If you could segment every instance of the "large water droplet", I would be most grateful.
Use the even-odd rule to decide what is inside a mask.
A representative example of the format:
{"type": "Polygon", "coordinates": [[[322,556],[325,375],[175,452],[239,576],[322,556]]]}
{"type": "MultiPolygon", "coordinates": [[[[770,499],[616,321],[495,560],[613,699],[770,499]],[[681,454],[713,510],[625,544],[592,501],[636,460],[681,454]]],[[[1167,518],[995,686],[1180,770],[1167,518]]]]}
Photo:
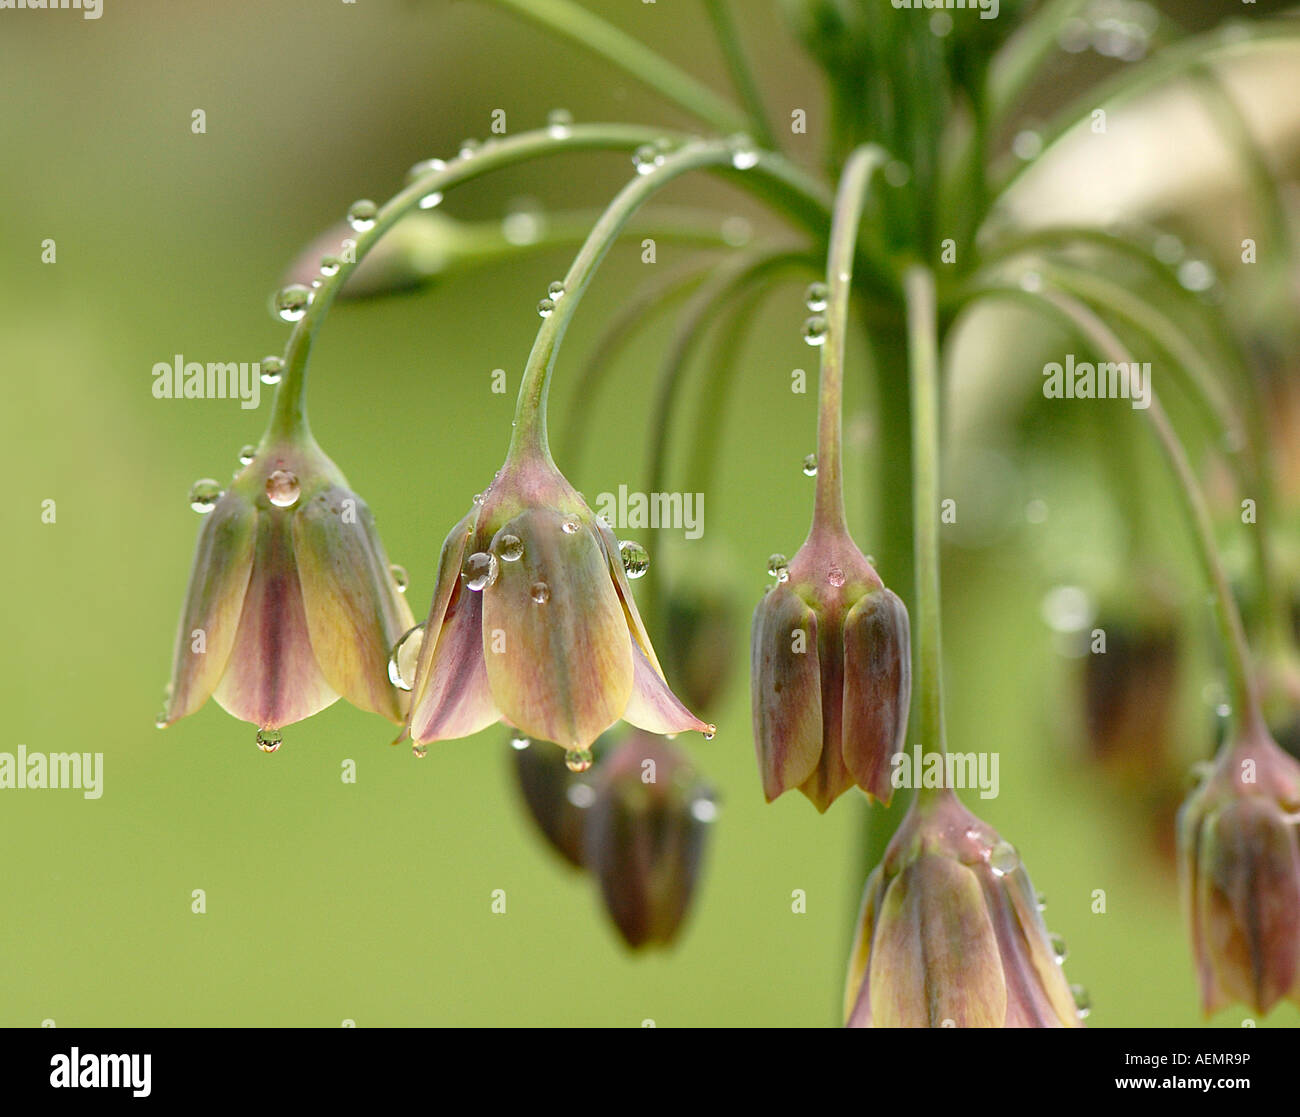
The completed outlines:
{"type": "Polygon", "coordinates": [[[557,302],[565,293],[565,286],[563,282],[559,281],[554,281],[548,287],[548,295],[553,301],[557,302]]]}
{"type": "Polygon", "coordinates": [[[424,624],[417,624],[401,636],[390,653],[388,664],[388,676],[393,685],[403,691],[411,691],[414,684],[417,665],[423,642],[425,628],[424,624]]]}
{"type": "Polygon", "coordinates": [[[313,292],[307,287],[300,284],[291,284],[277,292],[274,299],[274,307],[276,315],[285,322],[293,323],[302,319],[313,298],[313,292]]]}
{"type": "Polygon", "coordinates": [[[654,145],[646,144],[635,149],[632,155],[632,162],[637,173],[643,175],[651,173],[655,168],[657,164],[662,162],[662,156],[656,149],[654,145]]]}
{"type": "Polygon", "coordinates": [[[188,497],[190,506],[194,511],[203,514],[210,512],[223,494],[220,484],[212,479],[200,479],[191,486],[188,497]]]}
{"type": "Polygon", "coordinates": [[[513,534],[505,534],[499,537],[497,545],[497,554],[502,561],[509,562],[519,561],[525,551],[521,540],[513,534]]]}
{"type": "Polygon", "coordinates": [[[355,231],[362,232],[371,229],[375,225],[378,213],[378,208],[375,202],[368,199],[362,199],[352,203],[347,212],[347,222],[355,231]]]}
{"type": "Polygon", "coordinates": [[[831,566],[827,573],[827,580],[830,585],[837,588],[842,587],[845,583],[845,575],[842,569],[837,566],[831,566]]]}
{"type": "Polygon", "coordinates": [[[626,576],[632,580],[640,578],[647,572],[650,562],[650,557],[645,547],[638,542],[631,540],[624,540],[619,542],[619,553],[626,576]]]}
{"type": "Polygon", "coordinates": [[[704,739],[711,741],[716,737],[717,729],[716,725],[712,723],[708,723],[703,732],[704,739]]]}
{"type": "Polygon", "coordinates": [[[398,564],[391,564],[390,570],[396,590],[400,593],[405,593],[409,584],[409,578],[408,573],[404,567],[398,564]]]}
{"type": "Polygon", "coordinates": [[[279,729],[259,729],[256,735],[256,742],[259,749],[266,753],[272,753],[278,750],[282,744],[283,734],[279,729]]]}
{"type": "Polygon", "coordinates": [[[549,298],[542,298],[537,305],[537,310],[539,317],[548,319],[555,309],[555,303],[553,299],[549,298]]]}
{"type": "Polygon", "coordinates": [[[435,208],[442,202],[444,195],[442,191],[433,191],[422,196],[417,203],[419,209],[428,211],[435,208]]]}
{"type": "Polygon", "coordinates": [[[788,578],[788,559],[784,554],[774,553],[768,558],[767,573],[781,582],[785,582],[788,578]]]}
{"type": "Polygon", "coordinates": [[[748,136],[739,136],[732,139],[732,166],[738,170],[746,170],[751,169],[759,163],[760,154],[748,136]]]}
{"type": "Polygon", "coordinates": [[[573,123],[573,116],[567,109],[557,108],[550,111],[547,116],[547,131],[552,138],[561,139],[566,138],[570,133],[570,127],[573,123]]]}
{"type": "Polygon", "coordinates": [[[263,383],[269,385],[278,384],[281,378],[283,367],[283,359],[277,356],[266,356],[260,362],[260,378],[263,383]]]}
{"type": "Polygon", "coordinates": [[[549,586],[544,581],[538,581],[531,586],[530,595],[533,601],[538,604],[544,604],[549,600],[550,594],[549,586]]]}
{"type": "Polygon", "coordinates": [[[499,567],[497,557],[490,552],[476,552],[467,557],[463,570],[463,578],[468,589],[478,592],[493,585],[498,577],[499,567]]]}
{"type": "Polygon", "coordinates": [[[591,767],[593,760],[591,749],[568,749],[565,754],[566,767],[572,772],[577,773],[585,772],[591,767]]]}
{"type": "Polygon", "coordinates": [[[989,851],[988,860],[989,866],[996,875],[1003,876],[1015,870],[1019,863],[1019,858],[1017,852],[1013,846],[1004,840],[999,840],[989,851]]]}
{"type": "Polygon", "coordinates": [[[823,316],[813,315],[806,320],[803,327],[803,337],[806,343],[811,346],[820,346],[825,343],[828,326],[827,321],[823,316]]]}
{"type": "Polygon", "coordinates": [[[810,284],[805,293],[805,303],[808,310],[814,314],[818,314],[826,310],[829,297],[829,289],[826,283],[818,281],[810,284]]]}
{"type": "Polygon", "coordinates": [[[287,470],[279,469],[272,472],[267,478],[265,489],[268,499],[274,506],[284,508],[293,506],[299,498],[300,492],[300,486],[299,481],[295,474],[287,470]]]}
{"type": "Polygon", "coordinates": [[[810,453],[804,457],[802,465],[802,470],[805,476],[811,477],[816,476],[818,469],[818,462],[816,453],[810,453]]]}

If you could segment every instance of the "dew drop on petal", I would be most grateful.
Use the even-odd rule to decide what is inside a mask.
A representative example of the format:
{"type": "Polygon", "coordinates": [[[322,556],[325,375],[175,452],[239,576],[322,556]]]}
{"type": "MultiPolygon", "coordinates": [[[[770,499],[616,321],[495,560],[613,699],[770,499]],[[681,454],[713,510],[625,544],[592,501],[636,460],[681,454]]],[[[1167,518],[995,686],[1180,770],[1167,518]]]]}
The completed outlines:
{"type": "Polygon", "coordinates": [[[650,564],[650,557],[645,547],[638,542],[631,540],[624,540],[619,542],[619,552],[625,574],[629,580],[634,580],[640,578],[646,573],[650,564]]]}
{"type": "Polygon", "coordinates": [[[523,751],[530,747],[531,741],[527,736],[517,734],[511,737],[510,743],[512,748],[517,751],[523,751]]]}
{"type": "Polygon", "coordinates": [[[274,471],[268,476],[265,487],[267,498],[274,506],[284,508],[291,507],[298,501],[300,493],[300,485],[297,476],[288,470],[279,469],[274,471]]]}
{"type": "Polygon", "coordinates": [[[1064,938],[1058,934],[1050,934],[1049,941],[1054,957],[1058,963],[1063,963],[1068,955],[1068,950],[1064,938]]]}
{"type": "Polygon", "coordinates": [[[585,772],[591,767],[593,760],[591,749],[568,749],[565,754],[565,765],[571,772],[578,773],[585,772]]]}
{"type": "Polygon", "coordinates": [[[274,385],[279,383],[283,368],[283,359],[277,356],[265,356],[260,363],[260,377],[263,384],[274,385]]]}
{"type": "Polygon", "coordinates": [[[831,566],[827,572],[827,580],[830,585],[837,588],[842,587],[845,583],[845,576],[843,570],[837,566],[831,566]]]}
{"type": "Polygon", "coordinates": [[[704,728],[703,735],[706,740],[713,740],[716,736],[717,728],[715,724],[710,723],[704,728]]]}
{"type": "Polygon", "coordinates": [[[398,564],[391,564],[390,570],[396,590],[400,593],[405,593],[409,584],[409,578],[408,573],[404,567],[398,564]]]}
{"type": "Polygon", "coordinates": [[[504,562],[514,562],[519,560],[525,551],[522,542],[516,535],[506,533],[499,538],[497,546],[498,557],[504,562]]]}
{"type": "Polygon", "coordinates": [[[238,459],[241,465],[248,465],[253,461],[256,453],[256,446],[252,444],[246,444],[239,451],[238,459]]]}
{"type": "Polygon", "coordinates": [[[155,716],[154,723],[156,729],[165,729],[167,725],[167,710],[160,710],[155,716]]]}
{"type": "Polygon", "coordinates": [[[548,295],[552,300],[557,302],[565,294],[565,286],[563,282],[559,281],[554,281],[548,287],[548,295]]]}
{"type": "Polygon", "coordinates": [[[422,210],[430,210],[435,208],[442,202],[444,195],[442,191],[435,191],[424,195],[418,200],[418,208],[422,210]]]}
{"type": "Polygon", "coordinates": [[[413,743],[411,751],[414,759],[423,759],[427,756],[428,750],[427,744],[419,743],[413,743]]]}
{"type": "Polygon", "coordinates": [[[788,581],[788,560],[784,554],[774,553],[768,558],[767,573],[781,582],[788,581]]]}
{"type": "Polygon", "coordinates": [[[1070,990],[1079,1018],[1084,1020],[1091,1013],[1091,999],[1087,991],[1082,985],[1072,984],[1070,990]]]}
{"type": "Polygon", "coordinates": [[[544,298],[537,304],[537,311],[540,318],[548,318],[553,313],[556,304],[552,298],[544,298]]]}
{"type": "Polygon", "coordinates": [[[338,257],[331,255],[327,255],[321,258],[319,267],[320,273],[327,277],[335,276],[339,271],[341,267],[341,262],[338,257]]]}
{"type": "Polygon", "coordinates": [[[388,664],[388,676],[393,685],[399,689],[410,692],[413,688],[417,665],[424,638],[425,626],[422,622],[414,626],[401,636],[390,653],[388,664]]]}
{"type": "Polygon", "coordinates": [[[823,282],[813,282],[808,287],[805,294],[805,303],[808,310],[814,314],[818,314],[826,310],[828,304],[829,292],[827,284],[823,282]]]}
{"type": "Polygon", "coordinates": [[[549,586],[544,582],[540,581],[533,584],[530,590],[530,594],[533,601],[538,604],[545,604],[549,599],[550,593],[549,586]]]}
{"type": "Polygon", "coordinates": [[[285,322],[292,323],[302,320],[313,297],[311,289],[300,284],[291,284],[278,291],[274,299],[274,307],[276,316],[285,322]]]}
{"type": "Polygon", "coordinates": [[[817,314],[808,318],[803,325],[803,336],[806,343],[811,346],[820,346],[825,343],[828,325],[825,318],[817,314]]]}
{"type": "Polygon", "coordinates": [[[988,858],[988,863],[995,875],[1002,876],[1014,871],[1019,863],[1019,857],[1014,847],[1004,840],[1000,840],[990,848],[988,858]]]}
{"type": "Polygon", "coordinates": [[[190,506],[194,511],[203,514],[210,512],[223,494],[220,484],[212,479],[200,479],[191,486],[188,497],[190,506]]]}
{"type": "Polygon", "coordinates": [[[259,749],[266,753],[273,753],[280,748],[283,738],[282,732],[277,729],[259,729],[256,735],[256,742],[259,749]]]}
{"type": "Polygon", "coordinates": [[[349,225],[358,232],[363,232],[374,227],[378,213],[378,207],[374,202],[368,199],[362,199],[352,203],[347,212],[347,220],[349,225]]]}
{"type": "Polygon", "coordinates": [[[818,462],[816,453],[810,453],[804,457],[802,465],[802,470],[805,476],[811,477],[816,476],[818,469],[818,462]]]}
{"type": "Polygon", "coordinates": [[[580,527],[580,523],[577,517],[571,515],[565,517],[562,521],[561,526],[564,533],[572,535],[577,533],[580,527]]]}
{"type": "Polygon", "coordinates": [[[462,575],[468,589],[479,592],[495,584],[499,571],[497,556],[489,552],[475,552],[466,559],[462,575]]]}

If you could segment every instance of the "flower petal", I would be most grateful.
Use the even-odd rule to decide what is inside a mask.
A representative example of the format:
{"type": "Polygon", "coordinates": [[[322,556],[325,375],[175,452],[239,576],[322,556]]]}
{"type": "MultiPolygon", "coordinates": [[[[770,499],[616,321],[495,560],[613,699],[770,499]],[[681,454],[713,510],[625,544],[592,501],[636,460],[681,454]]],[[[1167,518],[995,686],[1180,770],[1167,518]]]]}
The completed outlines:
{"type": "Polygon", "coordinates": [[[417,710],[428,710],[425,697],[430,680],[430,664],[453,594],[461,583],[461,572],[465,553],[474,530],[477,509],[473,509],[449,531],[442,545],[434,590],[428,615],[424,625],[423,638],[418,656],[407,721],[408,733],[413,723],[412,714],[417,710]]]}
{"type": "Polygon", "coordinates": [[[426,674],[419,701],[412,706],[409,724],[412,739],[418,743],[469,736],[500,720],[501,716],[493,701],[484,656],[482,594],[468,589],[461,583],[453,588],[452,597],[436,639],[436,644],[426,664],[421,650],[422,671],[426,674]]]}
{"type": "Polygon", "coordinates": [[[911,659],[908,614],[901,600],[891,591],[882,587],[863,596],[846,614],[844,630],[844,675],[842,749],[845,764],[860,788],[885,804],[892,798],[891,759],[904,747],[911,691],[911,659]]]}
{"type": "Polygon", "coordinates": [[[633,690],[634,668],[628,624],[610,575],[604,551],[589,526],[570,533],[561,525],[574,520],[551,508],[532,507],[507,523],[498,531],[493,549],[502,535],[513,534],[523,543],[523,554],[518,560],[500,563],[496,581],[483,590],[483,647],[492,697],[506,718],[525,733],[577,749],[586,747],[625,712],[633,690]]]}
{"type": "Polygon", "coordinates": [[[691,730],[703,733],[711,731],[712,727],[695,716],[680,702],[664,680],[654,669],[639,645],[634,640],[632,647],[634,666],[634,689],[622,717],[631,724],[655,734],[671,734],[691,730]]]}
{"type": "Polygon", "coordinates": [[[366,503],[349,490],[333,487],[322,491],[296,510],[293,519],[294,548],[312,647],[322,673],[331,686],[358,707],[401,722],[406,695],[390,683],[387,664],[392,647],[414,623],[406,598],[396,590],[389,563],[366,503]],[[345,519],[345,510],[355,513],[345,519]]]}
{"type": "Polygon", "coordinates": [[[820,669],[818,661],[818,627],[816,615],[787,585],[777,585],[759,602],[754,615],[751,649],[751,683],[755,746],[765,797],[769,803],[791,787],[802,785],[816,769],[822,749],[823,736],[820,669]]]}
{"type": "Polygon", "coordinates": [[[664,674],[634,600],[629,582],[626,576],[617,540],[612,531],[602,518],[596,516],[593,521],[597,537],[607,561],[608,569],[620,603],[626,615],[627,624],[634,640],[640,647],[656,674],[663,678],[664,674]]]}
{"type": "Polygon", "coordinates": [[[167,725],[199,709],[217,687],[233,649],[252,569],[257,515],[255,507],[234,492],[227,492],[209,513],[200,532],[175,645],[171,690],[165,717],[167,725]],[[203,633],[202,644],[196,645],[198,632],[203,633]]]}
{"type": "Polygon", "coordinates": [[[271,510],[259,512],[252,572],[229,662],[214,695],[221,706],[233,715],[264,728],[275,728],[304,719],[332,704],[340,696],[322,675],[312,648],[293,551],[289,511],[271,510]]]}

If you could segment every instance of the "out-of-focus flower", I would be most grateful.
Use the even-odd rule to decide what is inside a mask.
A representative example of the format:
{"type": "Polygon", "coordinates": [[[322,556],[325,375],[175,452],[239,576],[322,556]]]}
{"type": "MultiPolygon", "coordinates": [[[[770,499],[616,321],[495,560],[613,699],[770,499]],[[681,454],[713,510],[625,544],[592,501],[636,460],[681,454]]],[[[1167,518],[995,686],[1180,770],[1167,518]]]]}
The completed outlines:
{"type": "Polygon", "coordinates": [[[885,803],[891,798],[890,759],[903,747],[911,689],[910,637],[907,611],[901,600],[888,589],[846,533],[817,527],[787,566],[774,555],[771,571],[779,579],[759,603],[754,614],[751,651],[752,699],[756,751],[767,801],[796,786],[822,811],[853,784],[885,803]]]}
{"type": "Polygon", "coordinates": [[[1042,921],[1034,889],[1015,849],[946,790],[914,803],[866,885],[846,983],[845,1016],[852,1027],[1073,1027],[1082,1024],[1075,993],[1066,981],[1055,944],[1042,921]]]}
{"type": "Polygon", "coordinates": [[[584,855],[586,819],[596,795],[594,783],[597,772],[613,743],[614,730],[601,736],[592,746],[593,767],[576,773],[566,762],[565,753],[548,742],[535,743],[518,733],[511,733],[511,752],[516,780],[529,815],[553,849],[574,867],[584,868],[584,855]]]}
{"type": "Polygon", "coordinates": [[[727,575],[734,567],[725,553],[710,549],[698,557],[694,549],[699,544],[682,544],[679,561],[670,553],[668,567],[673,572],[667,577],[663,603],[667,641],[664,657],[678,689],[689,706],[706,714],[718,703],[728,682],[738,650],[738,606],[732,581],[727,575]]]}
{"type": "Polygon", "coordinates": [[[677,936],[690,904],[700,868],[708,832],[717,812],[714,800],[682,752],[664,740],[640,731],[632,733],[597,769],[594,800],[586,816],[585,863],[596,878],[607,910],[623,939],[633,948],[670,944],[677,936]]]}
{"type": "Polygon", "coordinates": [[[404,696],[388,682],[389,648],[413,622],[366,505],[312,439],[304,434],[292,440],[266,440],[209,512],[201,530],[177,639],[170,695],[159,724],[169,724],[198,709],[211,694],[229,713],[269,731],[305,718],[343,697],[362,708],[401,722],[405,713],[404,696]]]}
{"type": "Polygon", "coordinates": [[[444,542],[435,591],[416,668],[407,730],[416,744],[470,735],[502,719],[528,736],[556,742],[569,751],[581,753],[619,718],[653,732],[714,731],[688,711],[669,689],[631,595],[616,539],[545,455],[509,461],[444,542]]]}
{"type": "Polygon", "coordinates": [[[1255,717],[1221,751],[1203,783],[1191,794],[1179,815],[1180,874],[1205,1013],[1210,1014],[1237,1000],[1263,1014],[1285,997],[1300,1005],[1300,848],[1296,837],[1300,814],[1300,765],[1274,743],[1260,718],[1255,717]]]}

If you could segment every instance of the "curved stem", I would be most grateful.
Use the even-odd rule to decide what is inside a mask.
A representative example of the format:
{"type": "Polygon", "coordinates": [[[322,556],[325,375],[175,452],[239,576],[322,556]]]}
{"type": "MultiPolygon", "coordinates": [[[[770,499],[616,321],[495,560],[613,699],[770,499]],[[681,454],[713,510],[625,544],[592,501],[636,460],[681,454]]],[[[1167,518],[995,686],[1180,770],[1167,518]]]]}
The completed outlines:
{"type": "Polygon", "coordinates": [[[723,98],[636,39],[570,0],[492,0],[497,4],[512,11],[606,59],[655,90],[680,107],[724,133],[743,131],[746,126],[745,117],[723,98]]]}
{"type": "Polygon", "coordinates": [[[764,147],[775,150],[777,145],[769,124],[762,98],[752,70],[745,55],[727,0],[705,0],[705,8],[712,22],[733,82],[747,110],[753,138],[764,147]]]}
{"type": "MultiPolygon", "coordinates": [[[[1182,444],[1159,401],[1156,391],[1151,387],[1149,407],[1144,409],[1171,469],[1214,601],[1216,620],[1232,696],[1232,716],[1239,730],[1263,723],[1256,681],[1239,609],[1231,591],[1214,534],[1210,513],[1198,480],[1182,444]]],[[[1045,287],[1036,293],[1009,286],[989,292],[1029,301],[1063,320],[1115,363],[1128,367],[1130,355],[1105,323],[1087,307],[1060,290],[1045,287]]]]}
{"type": "MultiPolygon", "coordinates": [[[[694,170],[732,166],[738,152],[731,141],[713,140],[690,142],[664,158],[660,164],[629,182],[612,201],[580,250],[563,281],[564,291],[538,332],[524,372],[516,408],[515,423],[508,456],[512,458],[540,456],[550,457],[545,415],[549,384],[561,340],[596,270],[626,222],[648,198],[677,177],[694,170]]],[[[781,190],[799,193],[799,177],[790,164],[779,156],[765,152],[746,152],[744,173],[781,190]]]]}
{"type": "MultiPolygon", "coordinates": [[[[939,418],[939,345],[934,280],[928,269],[916,266],[906,274],[909,371],[912,410],[916,591],[919,628],[917,647],[918,704],[921,748],[943,754],[946,750],[943,715],[939,516],[940,427],[939,418]]],[[[917,801],[928,796],[924,788],[917,789],[917,801]]]]}
{"type": "Polygon", "coordinates": [[[842,415],[843,369],[854,259],[860,224],[872,175],[885,161],[885,152],[872,144],[856,149],[846,161],[834,205],[827,268],[826,332],[821,347],[819,371],[819,409],[817,447],[817,476],[812,531],[831,530],[847,534],[843,492],[842,446],[842,415]]]}

